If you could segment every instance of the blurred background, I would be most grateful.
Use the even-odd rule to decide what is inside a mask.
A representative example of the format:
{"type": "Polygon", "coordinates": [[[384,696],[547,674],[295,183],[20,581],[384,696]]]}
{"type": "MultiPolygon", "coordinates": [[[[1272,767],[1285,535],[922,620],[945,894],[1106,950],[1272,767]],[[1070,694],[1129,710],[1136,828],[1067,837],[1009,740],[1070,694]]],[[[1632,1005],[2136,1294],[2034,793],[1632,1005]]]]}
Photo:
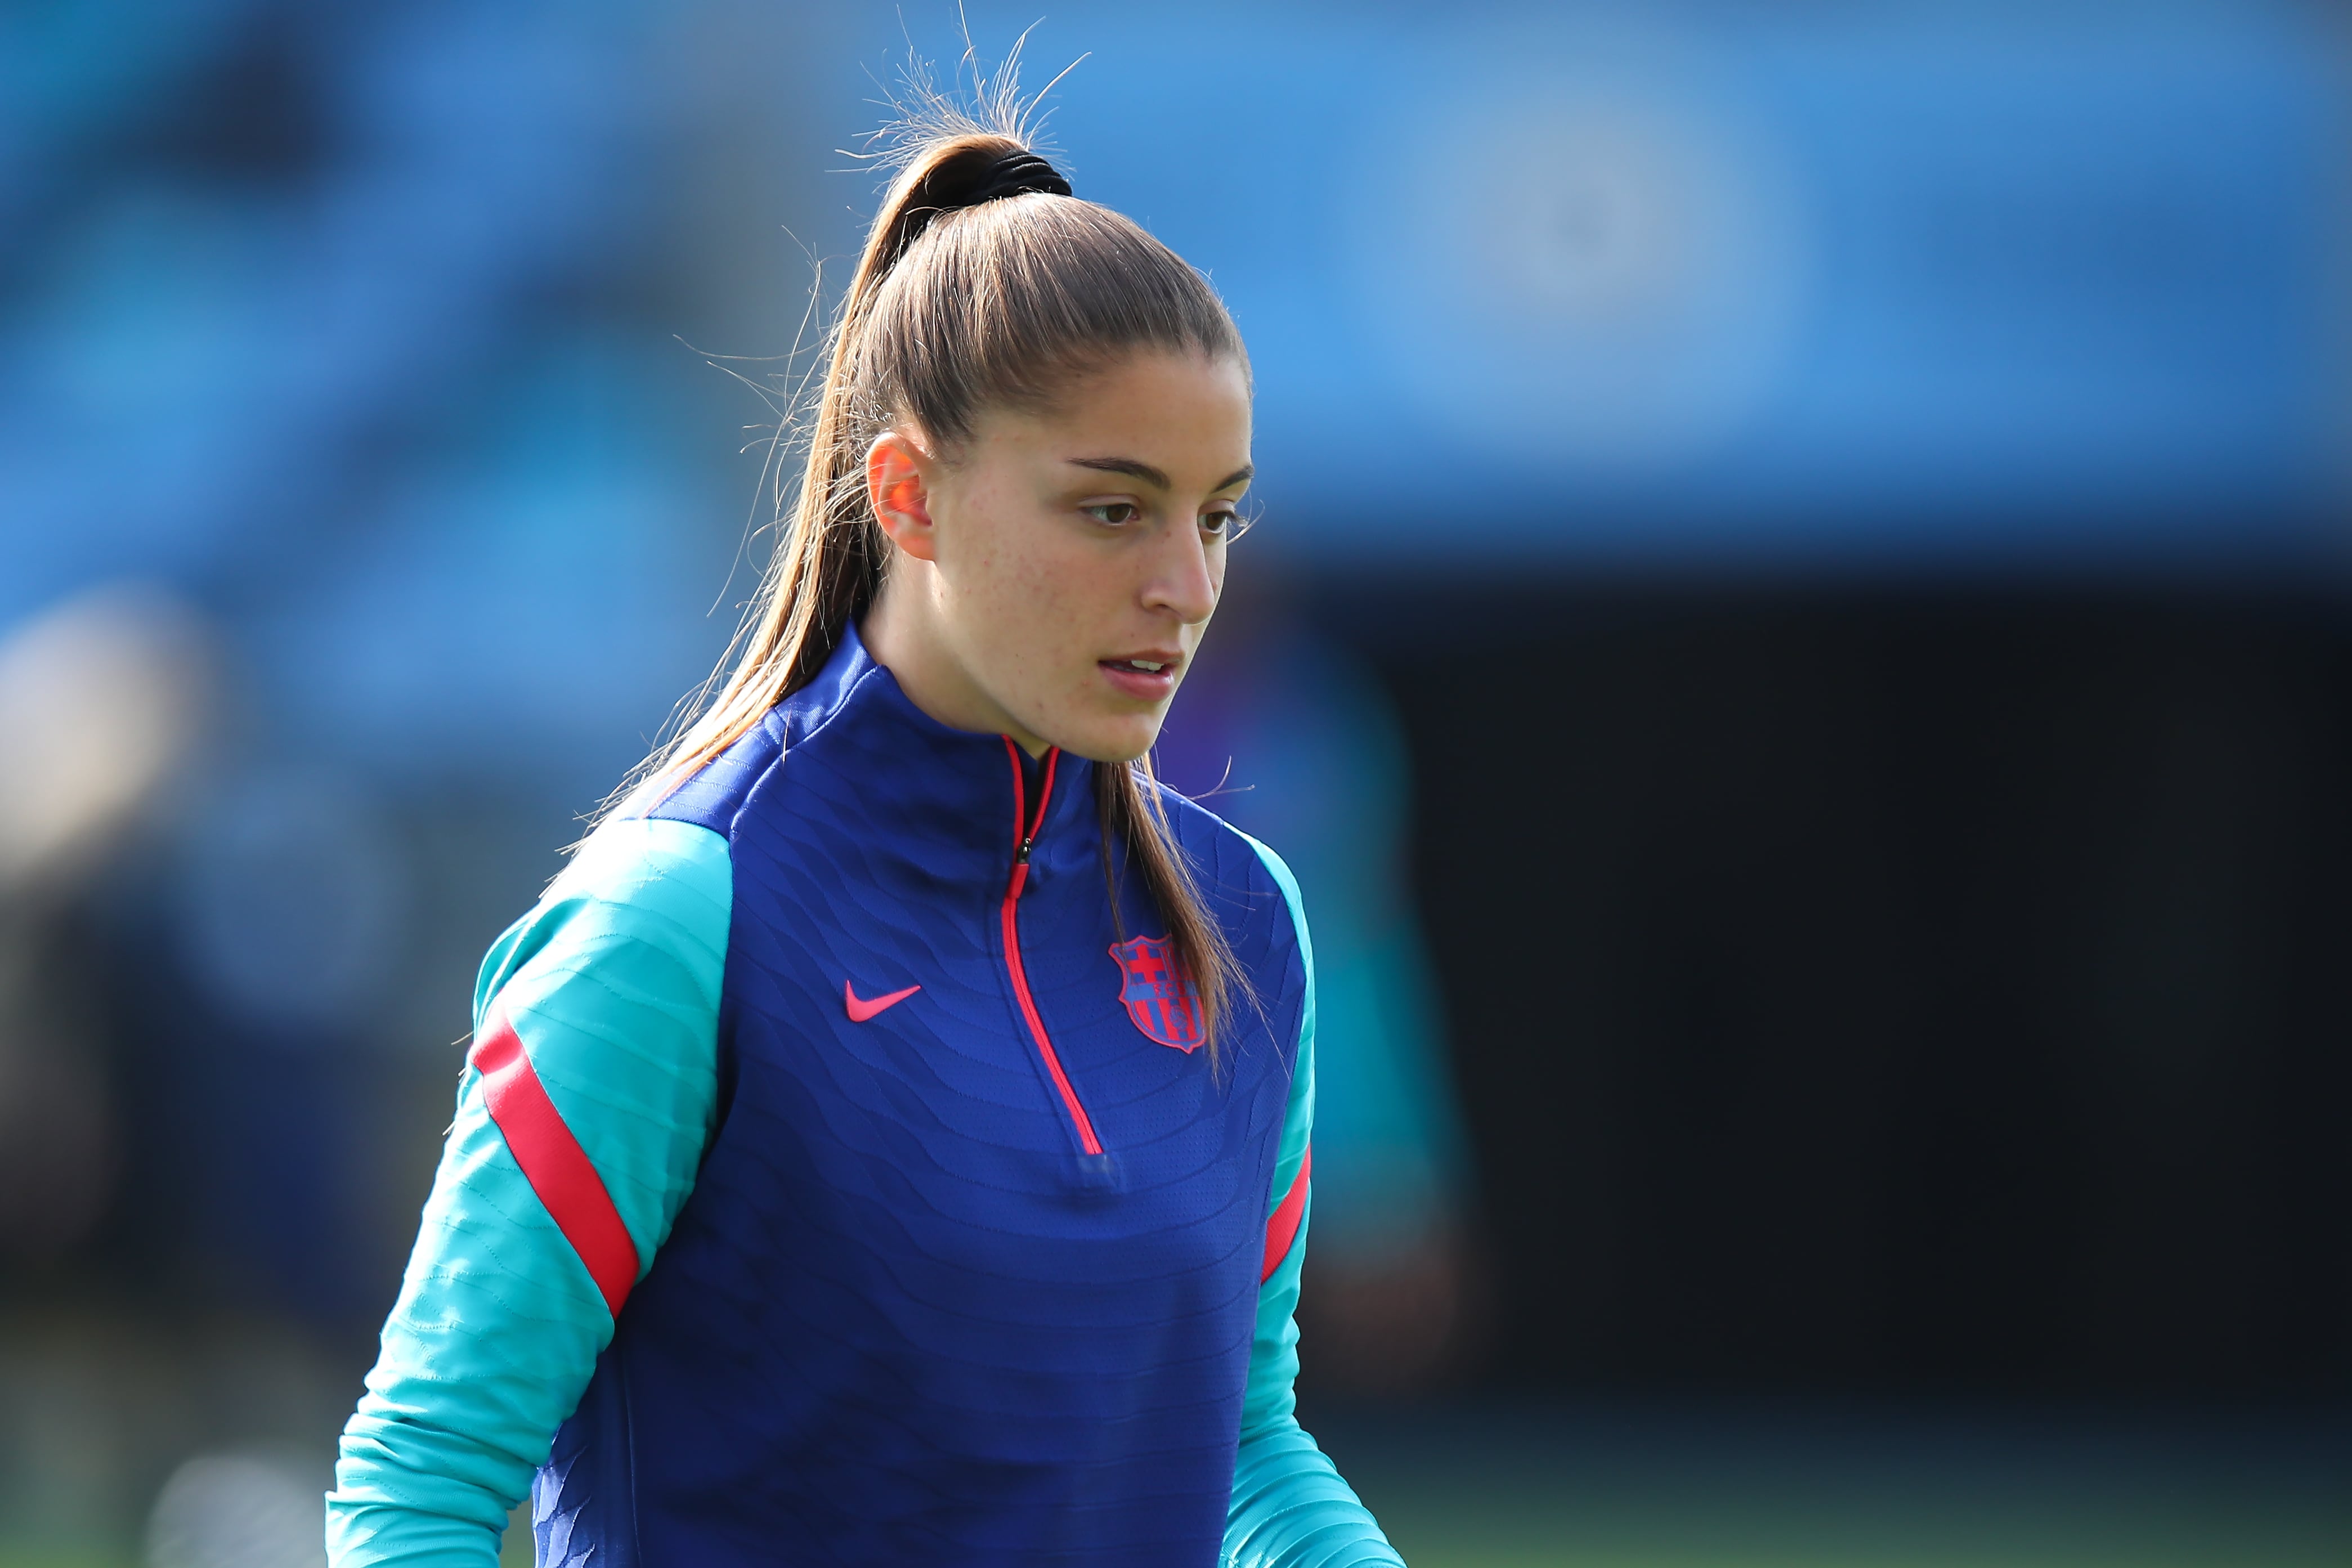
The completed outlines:
{"type": "MultiPolygon", "coordinates": [[[[1029,28],[1028,81],[1060,72],[1050,133],[1080,193],[1130,212],[1213,277],[1254,350],[1265,516],[1164,741],[1162,771],[1286,853],[1303,881],[1323,965],[1323,1095],[1304,1341],[1306,1415],[1418,1567],[1551,1563],[2352,1563],[2352,17],[2288,0],[1601,4],[983,4],[965,10],[983,64],[1029,28]]],[[[724,646],[759,562],[762,447],[817,285],[844,277],[876,184],[855,153],[910,48],[950,68],[963,48],[956,7],[769,1],[17,0],[0,8],[0,1566],[314,1565],[334,1434],[357,1396],[449,1115],[475,963],[724,646]]]]}

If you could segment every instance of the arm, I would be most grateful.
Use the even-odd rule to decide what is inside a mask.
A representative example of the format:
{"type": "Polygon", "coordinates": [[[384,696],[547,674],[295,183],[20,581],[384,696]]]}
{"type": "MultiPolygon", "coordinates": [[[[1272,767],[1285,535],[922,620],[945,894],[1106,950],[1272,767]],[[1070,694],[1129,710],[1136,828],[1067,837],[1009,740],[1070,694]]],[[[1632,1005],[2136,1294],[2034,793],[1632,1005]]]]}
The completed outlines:
{"type": "Polygon", "coordinates": [[[717,1010],[732,898],[725,840],[698,826],[625,819],[595,833],[533,910],[501,937],[486,958],[476,996],[476,1040],[415,1247],[358,1409],[347,1426],[326,1521],[330,1559],[339,1568],[395,1563],[424,1568],[491,1568],[505,1523],[579,1399],[613,1331],[613,1313],[660,1247],[689,1190],[715,1115],[717,1010]]]}
{"type": "Polygon", "coordinates": [[[1348,1568],[1360,1564],[1403,1566],[1369,1511],[1295,1418],[1297,1331],[1294,1319],[1306,1240],[1310,1136],[1314,1099],[1313,1053],[1315,1014],[1312,953],[1297,885],[1284,863],[1268,847],[1251,840],[1289,902],[1307,973],[1307,992],[1297,1062],[1282,1136],[1269,1221],[1268,1271],[1262,1282],[1223,1552],[1226,1568],[1348,1568]],[[1286,1245],[1282,1232],[1295,1223],[1286,1245]]]}

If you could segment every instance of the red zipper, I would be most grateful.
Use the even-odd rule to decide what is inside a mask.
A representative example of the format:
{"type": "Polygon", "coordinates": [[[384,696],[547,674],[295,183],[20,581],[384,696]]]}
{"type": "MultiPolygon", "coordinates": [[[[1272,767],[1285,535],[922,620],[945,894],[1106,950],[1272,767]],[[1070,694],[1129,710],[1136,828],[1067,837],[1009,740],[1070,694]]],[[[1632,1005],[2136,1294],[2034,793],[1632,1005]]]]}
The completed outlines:
{"type": "Polygon", "coordinates": [[[1053,785],[1059,748],[1047,752],[1039,800],[1033,818],[1025,809],[1025,782],[1021,755],[1010,737],[1004,737],[1013,769],[1015,800],[1015,858],[1000,915],[1005,959],[1018,1005],[1042,1059],[1063,1101],[1086,1155],[1099,1156],[1104,1152],[1090,1119],[1069,1079],[1050,1040],[1027,983],[1019,943],[1016,906],[1027,877],[1030,853],[1043,823],[1053,785]]]}

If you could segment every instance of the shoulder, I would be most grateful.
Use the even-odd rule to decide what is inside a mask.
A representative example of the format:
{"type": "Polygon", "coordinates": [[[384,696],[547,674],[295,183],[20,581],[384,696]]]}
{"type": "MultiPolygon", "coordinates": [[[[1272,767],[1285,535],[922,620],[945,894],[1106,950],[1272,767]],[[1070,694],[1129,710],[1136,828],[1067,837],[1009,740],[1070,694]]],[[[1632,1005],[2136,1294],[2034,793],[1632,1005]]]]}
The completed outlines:
{"type": "Polygon", "coordinates": [[[693,823],[731,839],[746,808],[781,771],[786,752],[824,751],[827,731],[861,685],[887,676],[854,638],[844,641],[814,681],[770,707],[757,722],[719,753],[681,778],[672,774],[647,783],[623,809],[631,816],[693,823]]]}
{"type": "Polygon", "coordinates": [[[719,891],[728,879],[729,847],[723,836],[692,821],[667,817],[623,817],[602,826],[580,845],[567,867],[550,887],[547,900],[611,902],[660,910],[696,902],[719,891]]]}
{"type": "Polygon", "coordinates": [[[732,876],[727,840],[717,832],[693,822],[656,817],[625,817],[607,822],[593,833],[530,911],[500,935],[484,960],[476,992],[477,1014],[526,970],[552,976],[578,972],[593,957],[631,951],[655,957],[698,980],[723,962],[732,903],[732,876]]]}
{"type": "Polygon", "coordinates": [[[1309,963],[1303,902],[1297,879],[1283,858],[1271,847],[1165,784],[1157,784],[1161,805],[1205,888],[1276,954],[1296,946],[1303,963],[1309,963]]]}
{"type": "Polygon", "coordinates": [[[726,839],[731,837],[736,821],[751,795],[780,764],[785,749],[786,727],[782,709],[771,709],[761,721],[682,780],[656,780],[624,809],[632,815],[624,820],[663,821],[698,826],[726,839]]]}

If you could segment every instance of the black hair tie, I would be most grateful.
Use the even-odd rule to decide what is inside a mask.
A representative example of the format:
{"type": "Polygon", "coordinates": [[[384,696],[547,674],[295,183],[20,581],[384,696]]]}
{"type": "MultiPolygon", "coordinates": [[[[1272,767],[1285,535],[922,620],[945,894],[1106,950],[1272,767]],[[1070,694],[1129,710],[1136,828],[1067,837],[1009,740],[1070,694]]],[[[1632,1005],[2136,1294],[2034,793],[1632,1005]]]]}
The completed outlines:
{"type": "Polygon", "coordinates": [[[957,205],[974,206],[997,199],[1024,194],[1038,193],[1066,196],[1073,194],[1069,183],[1046,160],[1028,151],[1015,151],[1001,156],[984,170],[971,193],[957,205]]]}

